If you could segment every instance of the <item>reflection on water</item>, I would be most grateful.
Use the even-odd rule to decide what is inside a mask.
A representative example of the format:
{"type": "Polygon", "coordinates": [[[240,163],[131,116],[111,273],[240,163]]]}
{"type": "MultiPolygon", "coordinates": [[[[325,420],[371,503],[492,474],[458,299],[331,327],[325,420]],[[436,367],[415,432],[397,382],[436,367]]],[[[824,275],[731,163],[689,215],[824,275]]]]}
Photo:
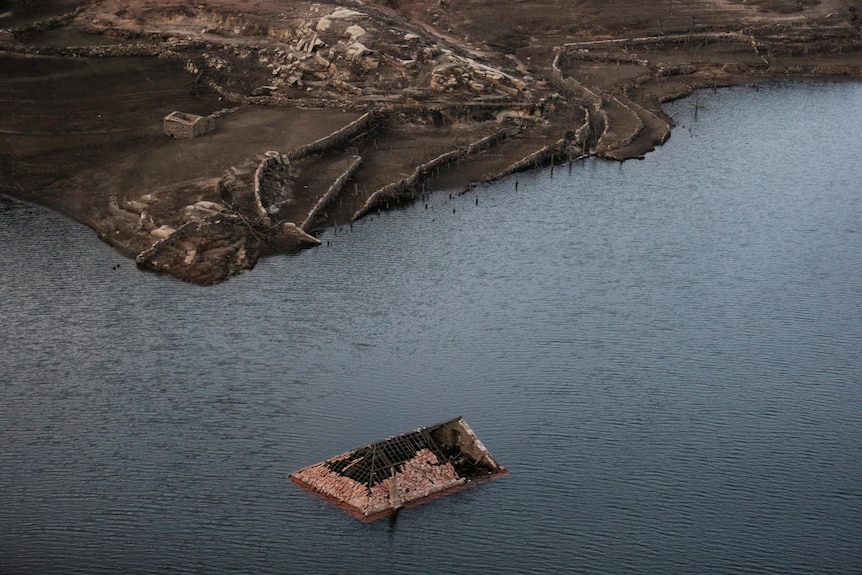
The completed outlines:
{"type": "Polygon", "coordinates": [[[862,570],[862,389],[858,343],[862,338],[862,165],[847,155],[861,146],[862,88],[857,84],[776,87],[701,94],[697,121],[688,101],[668,109],[681,126],[667,145],[642,161],[618,164],[595,161],[529,174],[495,183],[453,200],[440,193],[429,205],[381,215],[327,236],[332,246],[264,261],[253,271],[220,286],[200,288],[138,271],[80,226],[39,209],[21,206],[0,213],[0,312],[3,316],[0,423],[0,573],[233,572],[502,573],[855,572],[862,570]],[[285,481],[286,473],[357,446],[459,415],[464,415],[509,476],[370,524],[361,524],[285,481]]]}

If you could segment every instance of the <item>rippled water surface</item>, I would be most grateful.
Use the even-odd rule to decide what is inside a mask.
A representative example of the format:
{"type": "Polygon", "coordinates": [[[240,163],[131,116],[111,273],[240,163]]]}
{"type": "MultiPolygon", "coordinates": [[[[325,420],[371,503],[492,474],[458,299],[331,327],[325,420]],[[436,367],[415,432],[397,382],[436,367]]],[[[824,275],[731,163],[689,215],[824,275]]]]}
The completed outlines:
{"type": "Polygon", "coordinates": [[[0,213],[0,379],[0,573],[860,573],[862,561],[862,84],[815,84],[709,92],[679,103],[667,108],[680,124],[669,143],[642,161],[619,164],[591,160],[519,176],[450,199],[441,192],[424,205],[377,216],[326,236],[320,249],[262,261],[255,270],[214,288],[200,288],[138,271],[81,226],[38,208],[18,206],[0,213]],[[362,524],[285,481],[287,472],[360,445],[462,414],[510,474],[504,478],[401,513],[393,520],[362,524]]]}

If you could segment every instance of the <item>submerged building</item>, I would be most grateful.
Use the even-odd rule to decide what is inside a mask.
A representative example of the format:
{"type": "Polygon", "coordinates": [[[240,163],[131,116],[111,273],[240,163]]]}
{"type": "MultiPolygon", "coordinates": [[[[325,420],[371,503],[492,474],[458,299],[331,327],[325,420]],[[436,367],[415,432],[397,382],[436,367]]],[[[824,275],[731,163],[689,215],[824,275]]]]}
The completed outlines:
{"type": "Polygon", "coordinates": [[[380,441],[298,470],[288,476],[293,482],[333,502],[359,519],[370,520],[385,516],[405,506],[418,504],[430,499],[506,473],[506,469],[498,464],[465,421],[459,418],[380,441]]]}

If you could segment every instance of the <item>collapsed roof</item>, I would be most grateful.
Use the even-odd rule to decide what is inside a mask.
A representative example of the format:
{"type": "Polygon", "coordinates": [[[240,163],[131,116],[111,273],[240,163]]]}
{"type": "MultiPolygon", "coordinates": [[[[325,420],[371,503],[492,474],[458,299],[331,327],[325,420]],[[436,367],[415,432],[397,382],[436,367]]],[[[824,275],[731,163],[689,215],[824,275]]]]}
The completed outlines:
{"type": "Polygon", "coordinates": [[[482,480],[505,474],[507,470],[498,464],[465,421],[460,417],[449,421],[376,442],[293,472],[288,476],[293,482],[332,501],[358,519],[371,520],[390,514],[404,506],[415,505],[434,497],[466,487],[482,480]]]}

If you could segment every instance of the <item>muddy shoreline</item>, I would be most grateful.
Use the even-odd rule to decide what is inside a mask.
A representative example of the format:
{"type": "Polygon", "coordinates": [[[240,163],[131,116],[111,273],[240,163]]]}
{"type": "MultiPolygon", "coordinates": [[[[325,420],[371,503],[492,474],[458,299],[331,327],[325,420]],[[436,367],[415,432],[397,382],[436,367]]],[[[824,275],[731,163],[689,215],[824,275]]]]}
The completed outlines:
{"type": "Polygon", "coordinates": [[[283,3],[261,0],[249,9],[227,0],[181,8],[165,2],[64,2],[8,2],[0,22],[0,194],[53,208],[93,228],[101,238],[143,267],[199,284],[214,284],[253,266],[259,257],[317,245],[316,232],[454,185],[463,189],[525,169],[594,155],[616,161],[640,158],[670,137],[672,125],[660,105],[698,90],[787,78],[862,78],[861,2],[702,1],[685,4],[606,2],[468,2],[420,1],[283,3]],[[207,120],[214,129],[191,138],[169,136],[165,117],[175,111],[207,120]]]}

